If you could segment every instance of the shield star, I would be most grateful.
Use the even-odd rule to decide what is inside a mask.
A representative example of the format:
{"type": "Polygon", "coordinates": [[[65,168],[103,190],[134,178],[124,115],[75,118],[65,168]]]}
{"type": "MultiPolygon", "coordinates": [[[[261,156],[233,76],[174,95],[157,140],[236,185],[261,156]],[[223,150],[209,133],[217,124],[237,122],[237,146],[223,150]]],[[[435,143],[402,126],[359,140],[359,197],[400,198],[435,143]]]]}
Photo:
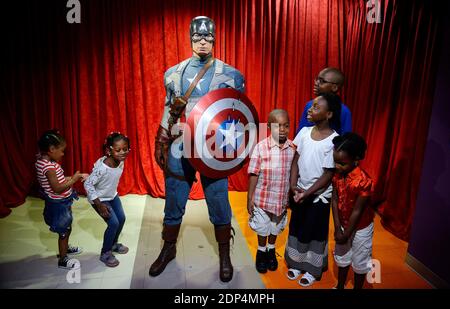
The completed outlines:
{"type": "Polygon", "coordinates": [[[228,129],[219,129],[225,138],[222,142],[220,146],[221,149],[229,145],[235,150],[236,150],[235,145],[238,138],[243,135],[243,133],[239,131],[236,130],[236,127],[234,122],[232,122],[229,126],[227,125],[228,129]]]}

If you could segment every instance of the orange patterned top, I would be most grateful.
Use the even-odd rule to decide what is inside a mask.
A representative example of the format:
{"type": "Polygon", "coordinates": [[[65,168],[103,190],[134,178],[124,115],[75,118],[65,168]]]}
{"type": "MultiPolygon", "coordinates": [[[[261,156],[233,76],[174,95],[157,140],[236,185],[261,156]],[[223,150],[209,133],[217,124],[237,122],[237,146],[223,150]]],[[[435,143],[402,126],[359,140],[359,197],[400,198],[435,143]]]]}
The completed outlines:
{"type": "MultiPolygon", "coordinates": [[[[341,225],[345,228],[348,228],[349,220],[358,196],[372,196],[372,188],[373,182],[369,175],[358,166],[351,172],[346,175],[335,174],[332,181],[333,188],[336,188],[338,195],[338,212],[341,225]]],[[[368,205],[367,205],[361,218],[357,226],[356,230],[363,229],[373,222],[374,212],[372,208],[368,205]]]]}

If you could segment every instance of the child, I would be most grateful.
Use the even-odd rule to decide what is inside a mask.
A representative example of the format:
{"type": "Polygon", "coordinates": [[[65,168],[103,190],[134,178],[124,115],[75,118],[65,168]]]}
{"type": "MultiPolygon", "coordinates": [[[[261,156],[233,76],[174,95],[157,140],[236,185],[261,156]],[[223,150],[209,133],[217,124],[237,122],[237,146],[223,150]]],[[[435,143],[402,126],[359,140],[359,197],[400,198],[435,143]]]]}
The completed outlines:
{"type": "Polygon", "coordinates": [[[364,280],[371,267],[371,262],[374,212],[369,206],[370,197],[372,189],[372,180],[358,165],[359,161],[364,158],[367,147],[366,143],[363,138],[354,133],[347,133],[333,139],[334,148],[333,155],[336,168],[336,173],[332,181],[333,185],[332,208],[335,230],[335,237],[336,245],[334,254],[334,258],[339,268],[337,289],[344,289],[346,278],[351,263],[354,273],[354,289],[362,289],[364,280]]]}
{"type": "Polygon", "coordinates": [[[74,267],[74,264],[70,265],[68,255],[81,254],[82,248],[68,245],[70,233],[71,234],[72,215],[71,206],[74,199],[79,199],[72,187],[78,180],[84,181],[89,174],[82,174],[78,171],[71,177],[65,177],[64,172],[59,163],[64,155],[64,151],[66,147],[66,141],[57,130],[49,130],[44,133],[38,141],[39,153],[35,164],[37,176],[45,202],[45,206],[43,214],[45,222],[49,227],[50,231],[57,233],[59,236],[58,242],[59,254],[58,267],[69,269],[74,267]]]}
{"type": "Polygon", "coordinates": [[[103,246],[101,250],[100,259],[106,266],[113,267],[117,266],[119,262],[112,253],[126,254],[129,249],[122,244],[118,243],[118,239],[124,224],[126,218],[117,191],[118,184],[124,168],[124,162],[130,150],[128,137],[118,132],[113,132],[105,139],[104,150],[106,155],[97,160],[89,177],[84,184],[87,194],[88,200],[99,215],[103,218],[107,225],[104,235],[103,246]]]}
{"type": "Polygon", "coordinates": [[[277,237],[285,228],[287,221],[287,216],[286,207],[288,203],[290,168],[294,156],[295,150],[291,140],[287,139],[289,131],[289,118],[287,112],[281,109],[275,109],[269,114],[268,125],[271,130],[271,136],[258,143],[253,151],[248,170],[249,182],[247,208],[248,212],[251,216],[249,219],[249,226],[257,233],[258,241],[258,247],[255,266],[259,273],[266,273],[268,269],[274,272],[278,266],[275,250],[275,242],[277,237]],[[266,249],[267,238],[268,244],[266,249]]]}
{"type": "Polygon", "coordinates": [[[321,280],[322,272],[327,269],[328,249],[328,231],[330,207],[329,202],[331,197],[332,189],[330,185],[334,169],[332,139],[338,135],[331,127],[340,128],[339,118],[341,105],[338,97],[330,93],[325,93],[316,98],[308,112],[308,120],[314,123],[314,127],[305,127],[298,133],[293,142],[298,147],[292,163],[290,187],[294,195],[294,201],[291,205],[292,210],[289,228],[288,242],[286,246],[285,258],[289,268],[287,276],[291,280],[296,280],[303,272],[304,274],[298,283],[302,286],[310,286],[317,280],[321,280]]]}

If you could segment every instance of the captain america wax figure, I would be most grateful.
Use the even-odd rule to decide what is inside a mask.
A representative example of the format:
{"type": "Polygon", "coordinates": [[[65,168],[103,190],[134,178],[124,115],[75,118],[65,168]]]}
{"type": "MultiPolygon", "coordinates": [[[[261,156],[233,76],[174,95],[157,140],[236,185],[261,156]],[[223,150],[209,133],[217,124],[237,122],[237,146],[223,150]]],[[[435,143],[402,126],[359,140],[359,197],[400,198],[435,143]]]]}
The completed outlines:
{"type": "MultiPolygon", "coordinates": [[[[183,155],[183,146],[182,139],[175,139],[173,132],[173,126],[179,123],[181,117],[187,119],[191,110],[201,98],[209,92],[221,88],[233,88],[244,93],[244,77],[238,70],[212,56],[212,51],[215,40],[215,24],[213,20],[204,16],[197,16],[190,22],[190,31],[191,45],[193,56],[172,67],[165,72],[164,78],[166,93],[164,112],[155,141],[155,158],[159,166],[164,170],[166,195],[162,236],[164,244],[158,257],[151,266],[149,272],[149,276],[157,276],[163,272],[169,262],[176,257],[176,243],[189,194],[195,179],[195,170],[187,159],[183,155]],[[196,80],[197,75],[202,78],[196,80]]],[[[228,178],[213,179],[201,174],[201,181],[205,195],[210,220],[214,226],[216,239],[219,248],[220,270],[220,279],[224,282],[231,281],[233,274],[233,268],[230,257],[231,221],[232,214],[228,196],[228,178]]]]}

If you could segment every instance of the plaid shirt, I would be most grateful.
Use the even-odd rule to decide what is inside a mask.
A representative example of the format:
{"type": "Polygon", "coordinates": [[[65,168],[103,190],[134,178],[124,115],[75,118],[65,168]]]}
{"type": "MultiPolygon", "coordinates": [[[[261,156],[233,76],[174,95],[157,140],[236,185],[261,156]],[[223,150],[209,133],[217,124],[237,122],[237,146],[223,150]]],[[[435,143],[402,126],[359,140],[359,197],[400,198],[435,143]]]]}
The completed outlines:
{"type": "Polygon", "coordinates": [[[256,205],[270,213],[274,214],[278,216],[282,214],[286,208],[288,202],[289,182],[291,165],[295,152],[295,146],[289,138],[282,146],[278,145],[270,136],[256,145],[252,153],[250,163],[248,169],[248,173],[258,175],[258,178],[253,198],[256,205]]]}

